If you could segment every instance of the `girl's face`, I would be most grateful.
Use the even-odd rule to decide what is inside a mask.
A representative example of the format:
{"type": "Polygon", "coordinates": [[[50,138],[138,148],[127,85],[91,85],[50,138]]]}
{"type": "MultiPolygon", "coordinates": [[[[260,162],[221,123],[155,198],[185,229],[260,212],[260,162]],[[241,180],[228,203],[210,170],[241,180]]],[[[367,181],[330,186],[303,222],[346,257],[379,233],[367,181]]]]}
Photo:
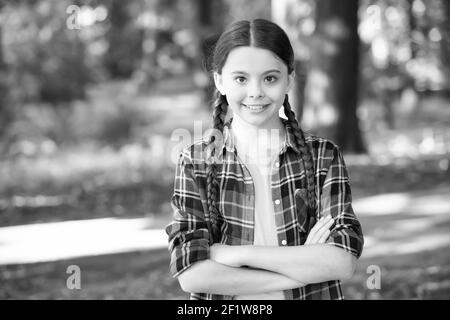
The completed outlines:
{"type": "Polygon", "coordinates": [[[235,48],[229,53],[221,74],[215,73],[214,78],[216,86],[221,94],[226,95],[226,99],[234,114],[238,116],[247,123],[259,127],[271,127],[279,121],[278,116],[280,108],[293,82],[294,72],[289,75],[285,63],[269,50],[255,47],[244,46],[235,48]]]}

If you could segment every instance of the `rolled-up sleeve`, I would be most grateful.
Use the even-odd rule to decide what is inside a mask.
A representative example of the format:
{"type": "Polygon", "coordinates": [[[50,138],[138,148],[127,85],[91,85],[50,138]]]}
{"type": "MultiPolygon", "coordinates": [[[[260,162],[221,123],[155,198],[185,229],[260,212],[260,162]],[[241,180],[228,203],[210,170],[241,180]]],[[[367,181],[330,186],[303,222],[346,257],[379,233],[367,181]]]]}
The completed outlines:
{"type": "Polygon", "coordinates": [[[364,241],[361,225],[354,212],[352,206],[351,192],[348,173],[343,157],[338,147],[333,144],[331,161],[323,183],[320,198],[320,207],[321,215],[324,216],[331,214],[335,221],[335,225],[331,230],[327,243],[343,249],[352,254],[357,258],[361,257],[364,241]]]}
{"type": "Polygon", "coordinates": [[[204,208],[202,203],[197,180],[194,173],[194,169],[192,161],[188,151],[184,149],[180,155],[176,170],[173,195],[171,199],[171,204],[173,211],[173,218],[171,222],[166,228],[169,244],[169,249],[171,256],[169,270],[173,277],[176,277],[196,262],[209,258],[209,232],[205,221],[204,208]]]}

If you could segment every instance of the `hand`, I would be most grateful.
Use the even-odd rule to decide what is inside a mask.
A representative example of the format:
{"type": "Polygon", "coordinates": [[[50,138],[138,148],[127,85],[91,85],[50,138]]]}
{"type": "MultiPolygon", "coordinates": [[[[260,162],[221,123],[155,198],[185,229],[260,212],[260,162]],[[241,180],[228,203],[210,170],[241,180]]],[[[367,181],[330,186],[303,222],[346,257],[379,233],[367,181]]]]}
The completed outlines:
{"type": "Polygon", "coordinates": [[[212,260],[231,267],[240,267],[242,266],[240,257],[242,256],[243,246],[233,246],[215,243],[210,248],[210,259],[212,260]]]}
{"type": "Polygon", "coordinates": [[[321,244],[325,243],[328,238],[330,234],[330,227],[333,225],[334,221],[330,214],[325,217],[322,217],[313,227],[308,235],[307,239],[305,243],[306,244],[321,244]]]}

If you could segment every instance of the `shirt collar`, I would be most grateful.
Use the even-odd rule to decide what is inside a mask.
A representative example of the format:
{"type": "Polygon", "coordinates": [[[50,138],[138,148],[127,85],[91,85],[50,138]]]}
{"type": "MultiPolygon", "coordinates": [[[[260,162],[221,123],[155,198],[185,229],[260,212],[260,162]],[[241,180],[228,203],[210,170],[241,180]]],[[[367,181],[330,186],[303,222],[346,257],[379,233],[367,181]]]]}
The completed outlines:
{"type": "MultiPolygon", "coordinates": [[[[231,132],[231,125],[233,118],[230,118],[224,125],[223,134],[223,138],[224,138],[221,150],[221,153],[220,151],[217,159],[222,160],[226,151],[234,153],[235,151],[235,145],[234,138],[231,132]]],[[[280,119],[285,127],[286,131],[286,135],[284,143],[280,153],[285,153],[288,147],[292,149],[299,154],[302,154],[297,147],[295,141],[295,136],[293,132],[294,130],[290,124],[289,124],[288,120],[280,117],[280,119]]]]}

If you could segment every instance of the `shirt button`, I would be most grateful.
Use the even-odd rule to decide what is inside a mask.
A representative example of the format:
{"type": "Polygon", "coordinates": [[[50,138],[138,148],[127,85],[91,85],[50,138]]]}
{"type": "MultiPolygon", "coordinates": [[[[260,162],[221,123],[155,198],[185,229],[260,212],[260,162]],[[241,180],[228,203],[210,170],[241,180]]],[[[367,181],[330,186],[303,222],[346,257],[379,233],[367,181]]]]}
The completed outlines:
{"type": "Polygon", "coordinates": [[[287,242],[286,240],[282,240],[281,244],[284,246],[288,243],[287,242]]]}
{"type": "Polygon", "coordinates": [[[275,199],[275,204],[278,205],[280,204],[280,200],[278,198],[276,201],[275,199]]]}
{"type": "Polygon", "coordinates": [[[280,167],[280,163],[279,162],[275,162],[275,167],[279,168],[280,167]]]}

